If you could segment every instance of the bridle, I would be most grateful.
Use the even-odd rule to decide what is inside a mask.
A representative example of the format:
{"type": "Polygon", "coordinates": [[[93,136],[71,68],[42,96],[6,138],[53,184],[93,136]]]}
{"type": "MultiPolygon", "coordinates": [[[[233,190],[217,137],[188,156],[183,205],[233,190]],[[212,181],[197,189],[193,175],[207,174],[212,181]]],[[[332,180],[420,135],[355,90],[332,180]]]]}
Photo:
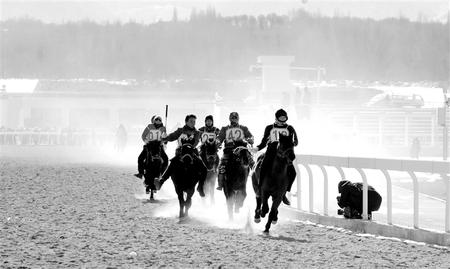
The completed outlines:
{"type": "MultiPolygon", "coordinates": [[[[184,161],[183,161],[185,157],[188,157],[190,160],[190,164],[193,164],[193,158],[192,154],[194,153],[189,154],[191,153],[187,153],[180,156],[180,161],[184,163],[184,161]]],[[[190,144],[186,143],[181,146],[181,153],[183,149],[183,147],[186,147],[190,149],[193,149],[193,146],[190,144]]]]}
{"type": "Polygon", "coordinates": [[[279,146],[278,145],[277,152],[277,156],[282,159],[287,159],[288,164],[291,164],[292,162],[293,161],[289,158],[288,153],[292,151],[292,153],[294,153],[294,149],[293,148],[289,148],[285,150],[281,151],[280,150],[279,146]]]}

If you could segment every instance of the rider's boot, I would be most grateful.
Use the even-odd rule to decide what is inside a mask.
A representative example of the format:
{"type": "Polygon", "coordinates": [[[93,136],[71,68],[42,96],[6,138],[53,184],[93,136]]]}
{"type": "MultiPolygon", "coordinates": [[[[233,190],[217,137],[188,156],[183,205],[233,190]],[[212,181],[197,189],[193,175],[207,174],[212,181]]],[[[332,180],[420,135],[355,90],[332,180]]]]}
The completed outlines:
{"type": "MultiPolygon", "coordinates": [[[[290,192],[294,181],[295,181],[296,173],[295,169],[292,164],[291,166],[288,166],[288,176],[289,180],[288,181],[287,192],[290,192]]],[[[286,192],[282,200],[284,204],[289,205],[291,204],[290,201],[287,199],[286,194],[286,192]]]]}
{"type": "Polygon", "coordinates": [[[290,206],[288,205],[292,205],[291,204],[286,195],[286,193],[285,193],[282,199],[282,202],[287,205],[290,206]]]}

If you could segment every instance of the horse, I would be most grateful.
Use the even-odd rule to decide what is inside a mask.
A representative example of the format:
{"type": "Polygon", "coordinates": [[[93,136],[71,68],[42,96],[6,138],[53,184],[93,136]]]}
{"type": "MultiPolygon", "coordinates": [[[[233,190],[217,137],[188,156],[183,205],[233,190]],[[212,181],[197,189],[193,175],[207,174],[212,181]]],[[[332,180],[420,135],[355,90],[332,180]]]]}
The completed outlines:
{"type": "Polygon", "coordinates": [[[188,212],[191,206],[193,196],[197,182],[200,196],[204,197],[203,186],[207,172],[205,166],[201,160],[196,155],[196,150],[190,143],[186,143],[181,146],[179,159],[176,157],[172,159],[172,164],[173,169],[169,168],[166,172],[171,176],[179,202],[180,207],[179,214],[179,218],[188,217],[188,212]]]}
{"type": "Polygon", "coordinates": [[[207,168],[207,172],[204,187],[204,191],[206,195],[210,198],[212,204],[214,204],[214,200],[215,184],[218,173],[217,169],[218,169],[219,162],[218,149],[218,145],[214,139],[207,139],[201,147],[200,155],[202,160],[207,168]]]}
{"type": "Polygon", "coordinates": [[[252,178],[253,187],[256,195],[256,205],[254,222],[258,223],[268,212],[269,214],[267,224],[266,222],[264,233],[269,233],[269,230],[272,224],[276,224],[278,219],[278,208],[287,189],[289,183],[288,174],[288,167],[292,159],[293,149],[294,145],[289,136],[284,136],[280,134],[279,138],[279,142],[272,142],[276,145],[270,145],[265,154],[264,158],[268,158],[267,169],[262,179],[260,176],[262,162],[259,161],[252,178]],[[269,213],[269,209],[268,201],[269,197],[272,197],[272,205],[269,213]]]}
{"type": "Polygon", "coordinates": [[[229,218],[231,221],[233,218],[233,206],[235,213],[239,213],[239,209],[243,206],[244,201],[247,195],[246,190],[247,179],[249,174],[249,158],[252,158],[248,148],[246,142],[242,141],[243,142],[235,142],[236,147],[234,148],[226,166],[225,179],[223,191],[226,198],[229,218]]]}
{"type": "Polygon", "coordinates": [[[163,160],[161,156],[161,146],[160,141],[151,141],[146,145],[147,153],[146,158],[144,164],[144,183],[146,187],[146,193],[150,193],[150,200],[154,200],[154,193],[156,193],[156,187],[154,183],[155,178],[159,178],[163,172],[163,160]]]}

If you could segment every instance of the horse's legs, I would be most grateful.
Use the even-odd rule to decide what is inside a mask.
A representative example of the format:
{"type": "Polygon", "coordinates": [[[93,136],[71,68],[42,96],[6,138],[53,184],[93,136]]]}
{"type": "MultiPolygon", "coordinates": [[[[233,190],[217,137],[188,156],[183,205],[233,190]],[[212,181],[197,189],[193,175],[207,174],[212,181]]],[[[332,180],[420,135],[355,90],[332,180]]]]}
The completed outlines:
{"type": "Polygon", "coordinates": [[[211,204],[215,204],[215,200],[214,196],[215,190],[215,182],[217,177],[217,173],[213,173],[211,178],[209,180],[209,192],[211,204]]]}
{"type": "Polygon", "coordinates": [[[183,218],[184,216],[184,209],[185,203],[183,195],[183,191],[179,191],[178,193],[177,191],[177,194],[179,202],[180,209],[179,212],[179,218],[183,218]]]}
{"type": "Polygon", "coordinates": [[[269,215],[268,220],[266,224],[264,232],[269,234],[269,230],[271,226],[271,224],[276,224],[278,219],[278,208],[282,200],[282,196],[279,195],[275,197],[277,198],[273,198],[272,206],[269,215]]]}
{"type": "Polygon", "coordinates": [[[269,211],[268,201],[269,197],[268,193],[264,191],[261,191],[261,196],[262,206],[261,213],[261,217],[264,218],[265,216],[269,211]]]}
{"type": "Polygon", "coordinates": [[[255,215],[254,219],[255,223],[259,223],[261,220],[261,197],[256,197],[256,204],[255,215]]]}
{"type": "Polygon", "coordinates": [[[151,190],[150,193],[150,200],[154,200],[154,190],[151,190]]]}
{"type": "Polygon", "coordinates": [[[227,209],[229,218],[229,220],[233,220],[233,209],[234,199],[234,195],[231,194],[230,196],[226,198],[227,205],[227,209]]]}
{"type": "Polygon", "coordinates": [[[186,218],[188,216],[188,212],[191,206],[192,202],[192,198],[194,191],[195,190],[190,190],[187,192],[187,196],[185,204],[185,214],[186,218]]]}

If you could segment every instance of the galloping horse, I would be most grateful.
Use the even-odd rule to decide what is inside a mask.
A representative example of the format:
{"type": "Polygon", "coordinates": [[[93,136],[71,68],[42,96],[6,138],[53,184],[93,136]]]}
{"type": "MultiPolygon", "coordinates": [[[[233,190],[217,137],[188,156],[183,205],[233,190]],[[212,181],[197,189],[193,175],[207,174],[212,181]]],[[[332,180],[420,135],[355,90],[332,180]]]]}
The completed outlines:
{"type": "Polygon", "coordinates": [[[287,169],[291,159],[293,159],[291,154],[294,154],[292,141],[288,136],[284,136],[280,134],[277,146],[272,146],[268,147],[264,158],[268,158],[272,161],[266,164],[268,165],[264,177],[260,179],[261,162],[259,162],[252,176],[252,181],[257,203],[255,213],[255,222],[259,224],[261,216],[263,219],[269,211],[268,200],[271,195],[272,199],[272,205],[264,232],[268,234],[271,224],[276,224],[278,219],[278,208],[287,189],[289,183],[288,178],[288,173],[287,169]]]}
{"type": "Polygon", "coordinates": [[[204,186],[204,191],[206,195],[210,197],[211,203],[214,203],[214,194],[215,182],[217,178],[218,173],[217,169],[218,169],[219,162],[218,149],[219,149],[215,139],[207,139],[201,147],[201,153],[200,155],[207,169],[207,173],[204,186]]]}
{"type": "Polygon", "coordinates": [[[232,220],[233,218],[233,206],[234,208],[234,212],[239,213],[239,209],[243,206],[244,201],[247,195],[246,188],[247,180],[250,168],[249,167],[249,158],[252,158],[248,148],[246,142],[242,141],[243,142],[235,142],[237,147],[234,148],[227,165],[225,175],[225,182],[223,190],[226,198],[229,218],[232,220]]]}
{"type": "Polygon", "coordinates": [[[144,164],[144,179],[145,177],[144,183],[146,187],[146,193],[150,192],[150,199],[153,200],[154,198],[154,193],[156,193],[156,188],[154,184],[155,178],[159,178],[163,172],[163,160],[161,156],[161,150],[160,141],[151,141],[146,145],[147,153],[146,158],[144,164]]]}
{"type": "Polygon", "coordinates": [[[203,187],[206,175],[206,168],[202,161],[195,155],[195,148],[190,144],[186,143],[181,146],[180,157],[172,159],[173,163],[165,173],[167,173],[165,177],[171,176],[178,198],[180,207],[179,216],[180,218],[188,216],[188,212],[192,202],[191,199],[194,193],[196,184],[198,183],[197,189],[199,192],[200,196],[204,196],[203,187]]]}

